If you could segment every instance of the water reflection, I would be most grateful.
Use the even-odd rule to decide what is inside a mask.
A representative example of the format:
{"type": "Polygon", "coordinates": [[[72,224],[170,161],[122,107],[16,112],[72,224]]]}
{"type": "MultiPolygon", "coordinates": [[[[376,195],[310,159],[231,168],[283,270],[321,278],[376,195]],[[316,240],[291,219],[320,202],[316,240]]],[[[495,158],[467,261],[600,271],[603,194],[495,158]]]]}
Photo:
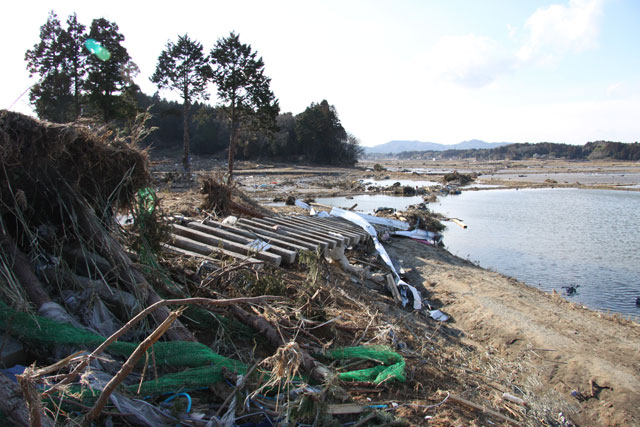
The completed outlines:
{"type": "Polygon", "coordinates": [[[348,199],[344,197],[318,198],[315,199],[317,203],[323,204],[334,207],[345,208],[349,208],[356,204],[355,210],[366,213],[373,213],[376,208],[385,207],[393,208],[397,210],[404,210],[410,205],[417,204],[423,202],[422,196],[414,196],[408,197],[385,195],[358,195],[348,199]]]}
{"type": "Polygon", "coordinates": [[[443,198],[437,203],[431,204],[430,208],[447,216],[462,218],[470,227],[464,230],[452,225],[445,232],[445,243],[452,253],[479,263],[482,267],[489,268],[517,278],[547,291],[555,290],[562,293],[562,286],[580,285],[576,294],[569,299],[602,310],[609,310],[626,314],[639,315],[640,311],[634,304],[640,293],[640,217],[636,214],[640,204],[640,193],[627,191],[564,189],[539,189],[535,190],[505,190],[466,192],[459,196],[443,198]]]}

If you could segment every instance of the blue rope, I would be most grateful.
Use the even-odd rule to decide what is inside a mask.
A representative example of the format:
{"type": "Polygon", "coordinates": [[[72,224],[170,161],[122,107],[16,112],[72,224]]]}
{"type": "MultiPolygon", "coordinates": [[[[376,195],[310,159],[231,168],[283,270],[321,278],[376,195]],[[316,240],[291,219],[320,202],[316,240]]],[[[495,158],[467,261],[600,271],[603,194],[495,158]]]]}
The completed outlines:
{"type": "Polygon", "coordinates": [[[184,392],[182,392],[174,394],[163,401],[163,403],[168,403],[170,402],[177,397],[186,397],[188,402],[186,413],[189,413],[191,409],[192,405],[192,400],[189,394],[188,394],[184,392]]]}

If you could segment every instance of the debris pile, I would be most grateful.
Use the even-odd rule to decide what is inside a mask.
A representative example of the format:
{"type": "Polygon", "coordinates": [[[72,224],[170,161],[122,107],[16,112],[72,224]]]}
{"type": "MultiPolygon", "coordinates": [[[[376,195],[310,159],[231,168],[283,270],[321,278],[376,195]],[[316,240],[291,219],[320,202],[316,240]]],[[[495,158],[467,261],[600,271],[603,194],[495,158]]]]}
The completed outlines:
{"type": "Polygon", "coordinates": [[[451,185],[464,186],[474,181],[476,177],[472,174],[468,174],[460,173],[457,171],[453,171],[455,172],[444,174],[442,183],[451,185]]]}
{"type": "MultiPolygon", "coordinates": [[[[424,305],[424,310],[403,309],[393,281],[383,279],[395,275],[402,286],[403,269],[395,272],[354,229],[319,217],[314,224],[306,218],[258,218],[267,213],[236,190],[222,187],[214,177],[203,182],[204,216],[196,219],[181,218],[168,225],[149,182],[146,153],[136,148],[135,138],[125,139],[114,133],[80,124],[54,125],[5,111],[0,112],[0,323],[2,335],[0,413],[16,425],[82,424],[137,425],[407,425],[434,419],[443,424],[458,424],[466,411],[478,411],[479,406],[455,394],[467,373],[459,367],[459,354],[450,348],[459,335],[445,324],[435,301],[414,301],[413,306],[424,305]],[[218,238],[252,239],[274,244],[273,252],[289,260],[284,265],[259,259],[267,249],[260,247],[242,257],[211,253],[206,255],[166,249],[180,232],[194,234],[205,227],[218,238]],[[236,221],[216,222],[216,217],[231,212],[243,217],[236,221]]],[[[487,411],[478,416],[515,424],[526,409],[515,407],[507,412],[487,411]]],[[[480,388],[471,397],[489,398],[490,389],[480,388]]]]}

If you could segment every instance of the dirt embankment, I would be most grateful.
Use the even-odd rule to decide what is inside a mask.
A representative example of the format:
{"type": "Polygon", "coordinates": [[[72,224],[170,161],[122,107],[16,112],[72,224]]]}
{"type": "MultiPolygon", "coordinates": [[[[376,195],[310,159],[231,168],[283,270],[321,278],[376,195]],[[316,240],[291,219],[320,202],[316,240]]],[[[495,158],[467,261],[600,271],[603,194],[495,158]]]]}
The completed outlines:
{"type": "Polygon", "coordinates": [[[638,425],[640,421],[640,324],[600,314],[569,302],[558,296],[547,294],[508,277],[482,269],[443,250],[425,246],[409,240],[402,240],[388,248],[391,258],[402,260],[412,282],[424,283],[432,299],[444,305],[442,309],[453,316],[451,325],[465,334],[461,342],[475,348],[469,357],[487,369],[492,365],[495,369],[492,375],[518,386],[525,392],[525,398],[532,407],[564,408],[566,415],[579,425],[638,425]]]}

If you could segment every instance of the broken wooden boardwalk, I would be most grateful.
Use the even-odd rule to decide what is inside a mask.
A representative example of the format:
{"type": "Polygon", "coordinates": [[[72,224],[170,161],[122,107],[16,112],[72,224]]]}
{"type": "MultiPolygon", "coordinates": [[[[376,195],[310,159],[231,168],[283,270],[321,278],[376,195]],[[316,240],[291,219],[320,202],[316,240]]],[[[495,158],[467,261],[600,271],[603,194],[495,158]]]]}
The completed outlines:
{"type": "Polygon", "coordinates": [[[188,219],[171,225],[171,244],[165,246],[169,249],[187,255],[207,258],[214,254],[247,260],[254,263],[265,262],[278,266],[282,263],[291,264],[295,262],[299,252],[305,250],[322,252],[336,248],[344,248],[364,242],[370,237],[365,230],[340,218],[324,218],[300,216],[280,216],[260,219],[256,218],[241,218],[233,226],[209,220],[199,221],[188,219]]]}

